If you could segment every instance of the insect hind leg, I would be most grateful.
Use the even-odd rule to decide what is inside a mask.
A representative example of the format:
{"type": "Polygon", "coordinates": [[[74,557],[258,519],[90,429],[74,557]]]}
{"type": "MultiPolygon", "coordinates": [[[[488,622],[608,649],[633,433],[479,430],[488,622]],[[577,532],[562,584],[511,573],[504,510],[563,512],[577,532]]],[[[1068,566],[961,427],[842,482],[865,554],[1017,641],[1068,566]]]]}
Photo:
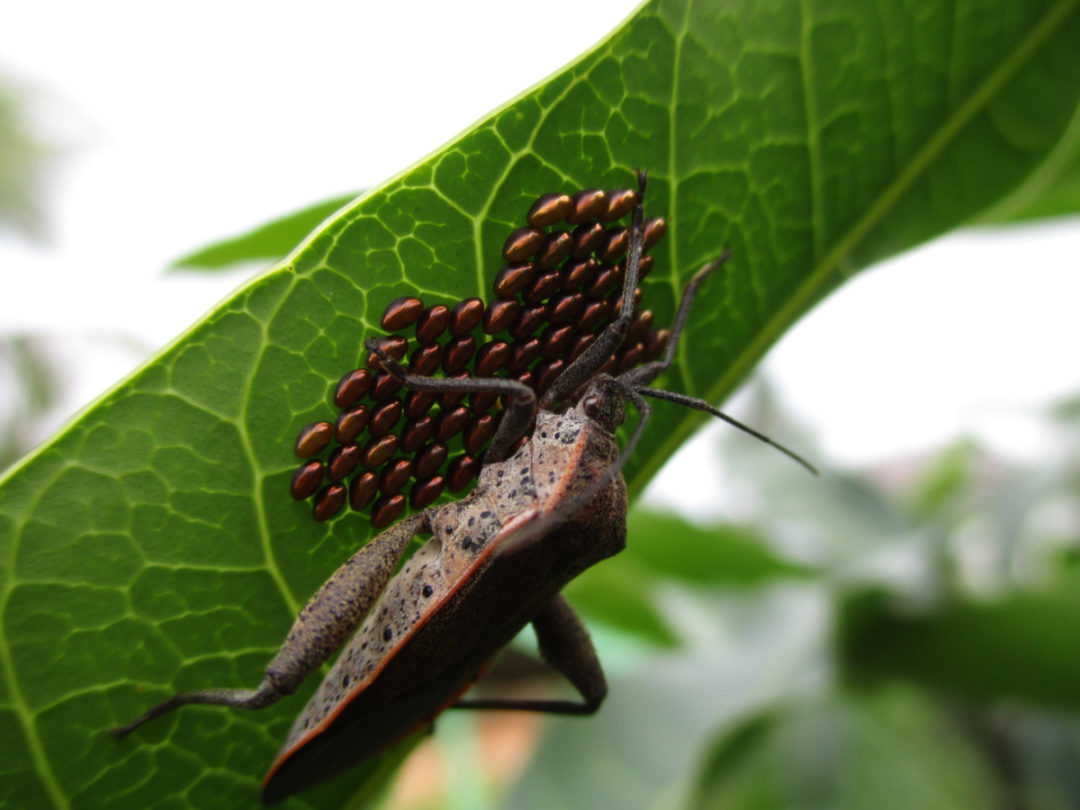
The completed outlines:
{"type": "Polygon", "coordinates": [[[113,734],[122,738],[150,720],[189,704],[220,705],[249,710],[262,709],[295,692],[304,679],[325,662],[355,630],[385,588],[412,537],[431,528],[425,512],[412,516],[382,532],[355,553],[331,576],[302,609],[280,649],[267,667],[261,684],[255,689],[212,689],[180,694],[154,706],[137,720],[112,730],[113,734]]]}
{"type": "Polygon", "coordinates": [[[583,700],[551,700],[500,698],[478,698],[458,701],[452,708],[492,710],[513,710],[572,715],[590,715],[596,712],[607,693],[607,686],[601,665],[587,630],[580,619],[562,596],[557,593],[532,620],[543,660],[560,673],[577,689],[583,700]]]}
{"type": "Polygon", "coordinates": [[[140,717],[131,723],[111,729],[113,735],[121,739],[148,721],[164,715],[182,706],[195,704],[214,705],[222,705],[240,709],[255,710],[261,709],[273,704],[287,694],[275,690],[268,678],[256,690],[244,689],[212,689],[195,692],[178,694],[167,700],[152,707],[140,717]]]}

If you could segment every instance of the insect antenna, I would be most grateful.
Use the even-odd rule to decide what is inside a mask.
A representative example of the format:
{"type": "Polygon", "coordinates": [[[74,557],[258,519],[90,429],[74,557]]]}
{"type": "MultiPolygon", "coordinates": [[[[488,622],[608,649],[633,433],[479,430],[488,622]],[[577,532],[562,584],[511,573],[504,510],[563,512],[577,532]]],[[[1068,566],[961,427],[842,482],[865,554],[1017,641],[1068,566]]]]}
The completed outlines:
{"type": "Polygon", "coordinates": [[[643,387],[634,389],[640,395],[672,402],[697,410],[708,413],[780,451],[815,475],[820,474],[815,466],[794,451],[767,436],[710,405],[701,399],[678,393],[654,388],[643,387]]]}
{"type": "Polygon", "coordinates": [[[804,458],[790,449],[708,404],[703,400],[686,395],[648,387],[673,361],[676,350],[698,288],[705,278],[725,264],[731,253],[725,248],[721,255],[701,268],[684,289],[665,353],[661,360],[648,363],[619,375],[616,379],[623,391],[633,391],[640,395],[674,402],[712,415],[782,452],[815,475],[819,474],[817,469],[804,458]]]}

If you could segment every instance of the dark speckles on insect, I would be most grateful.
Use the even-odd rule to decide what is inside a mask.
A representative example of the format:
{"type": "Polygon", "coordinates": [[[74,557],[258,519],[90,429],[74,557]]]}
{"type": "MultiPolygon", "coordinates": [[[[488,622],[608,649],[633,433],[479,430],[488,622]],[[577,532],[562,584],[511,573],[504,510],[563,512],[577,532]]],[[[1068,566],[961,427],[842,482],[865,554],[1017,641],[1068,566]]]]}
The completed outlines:
{"type": "Polygon", "coordinates": [[[428,598],[432,596],[434,592],[434,588],[429,584],[424,584],[421,591],[423,597],[428,598]]]}

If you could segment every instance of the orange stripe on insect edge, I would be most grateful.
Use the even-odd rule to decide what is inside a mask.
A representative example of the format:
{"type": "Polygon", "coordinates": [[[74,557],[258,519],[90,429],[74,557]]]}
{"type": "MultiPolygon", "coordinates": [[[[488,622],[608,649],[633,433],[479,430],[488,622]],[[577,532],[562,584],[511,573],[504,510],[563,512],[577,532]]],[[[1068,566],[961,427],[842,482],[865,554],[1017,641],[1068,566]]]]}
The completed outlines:
{"type": "Polygon", "coordinates": [[[452,587],[448,588],[442,597],[432,602],[419,620],[406,633],[402,635],[370,675],[355,684],[332,712],[274,760],[262,782],[264,790],[281,766],[295,753],[315,737],[325,731],[348,705],[372,683],[418,630],[425,626],[430,617],[438,612],[448,601],[500,545],[500,541],[511,531],[515,531],[538,515],[537,508],[530,508],[510,518],[496,536],[474,560],[473,564],[464,570],[452,587]]]}

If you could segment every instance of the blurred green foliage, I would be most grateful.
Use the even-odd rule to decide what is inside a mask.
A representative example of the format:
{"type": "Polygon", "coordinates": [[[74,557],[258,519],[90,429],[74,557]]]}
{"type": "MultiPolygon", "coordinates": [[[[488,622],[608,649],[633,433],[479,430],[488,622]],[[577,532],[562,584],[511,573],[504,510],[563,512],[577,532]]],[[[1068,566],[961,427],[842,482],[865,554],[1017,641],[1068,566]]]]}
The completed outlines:
{"type": "MultiPolygon", "coordinates": [[[[1064,808],[1080,806],[1080,644],[1078,483],[1076,407],[1063,407],[1056,418],[1068,453],[1036,470],[1009,464],[966,439],[935,457],[914,460],[902,486],[874,473],[831,472],[817,481],[766,448],[728,440],[724,455],[738,472],[757,511],[738,524],[703,526],[638,507],[630,517],[631,544],[623,555],[588,572],[567,591],[595,628],[613,688],[603,711],[588,722],[556,720],[520,779],[507,789],[450,779],[438,806],[463,807],[490,801],[507,807],[736,808],[1064,808]]],[[[825,267],[865,263],[946,228],[927,199],[940,201],[958,166],[994,188],[1000,173],[971,170],[968,155],[990,154],[1003,128],[1017,145],[1046,124],[1030,153],[1010,163],[1007,182],[1024,180],[983,222],[1064,215],[1079,208],[1077,114],[1047,105],[1072,121],[1046,161],[1038,161],[1042,144],[1056,138],[1057,120],[1039,122],[994,105],[972,125],[971,140],[947,144],[1000,81],[1011,98],[1030,98],[994,65],[976,93],[940,113],[940,129],[914,137],[910,131],[886,132],[877,169],[889,183],[858,188],[867,166],[834,158],[866,133],[844,131],[849,94],[842,63],[820,95],[838,107],[805,111],[822,117],[814,141],[820,175],[812,192],[820,219],[808,224],[805,210],[782,207],[781,225],[810,230],[811,254],[825,267]],[[823,193],[836,193],[852,211],[897,209],[896,222],[876,233],[877,219],[827,222],[827,214],[842,209],[823,193]],[[919,174],[939,156],[930,147],[955,147],[942,174],[919,174]],[[893,144],[905,140],[914,157],[893,177],[893,144]]],[[[0,97],[0,220],[32,232],[38,220],[31,190],[39,149],[26,137],[9,101],[0,97]]],[[[182,259],[177,264],[214,268],[245,260],[278,258],[348,200],[340,197],[182,259]]],[[[17,437],[55,391],[32,341],[10,337],[0,348],[27,406],[13,410],[0,453],[18,453],[17,437]]],[[[792,109],[771,101],[742,121],[747,165],[769,177],[783,141],[752,140],[771,114],[792,109]]],[[[769,96],[787,75],[788,61],[737,73],[746,98],[769,96]]],[[[817,58],[841,53],[849,28],[823,14],[806,45],[817,58]]],[[[353,805],[371,804],[391,781],[396,761],[370,762],[374,775],[353,805]]],[[[124,796],[133,780],[94,737],[108,787],[124,796]]],[[[40,722],[58,750],[75,755],[70,729],[45,705],[40,722]]],[[[236,772],[254,773],[244,754],[253,738],[216,734],[236,772]]],[[[201,779],[196,756],[187,750],[168,761],[180,781],[201,779]]],[[[984,191],[956,192],[950,225],[981,205],[984,191]]],[[[81,731],[91,739],[110,717],[94,704],[81,731]]],[[[1075,16],[1076,3],[1050,3],[1045,19],[1062,21],[1075,16]]],[[[748,7],[740,20],[770,36],[777,28],[748,7]]],[[[139,677],[163,682],[173,675],[140,660],[139,677]]],[[[747,59],[780,53],[767,41],[748,45],[747,59]]],[[[711,165],[732,144],[706,144],[702,165],[711,165]]],[[[22,636],[40,647],[41,626],[27,619],[22,636]]],[[[860,102],[875,110],[881,87],[865,86],[860,102]]],[[[221,801],[210,781],[189,800],[221,801]]],[[[91,800],[100,782],[64,799],[91,800]]],[[[695,106],[688,103],[686,129],[696,133],[695,106]]],[[[52,649],[35,649],[44,674],[52,649]]],[[[695,174],[671,160],[680,181],[695,174]]],[[[83,683],[62,685],[82,701],[83,683]]],[[[768,429],[769,413],[759,413],[754,425],[768,429]]],[[[120,567],[136,556],[122,548],[120,567]]],[[[860,4],[846,4],[855,21],[860,4]]]]}
{"type": "Polygon", "coordinates": [[[44,206],[43,181],[55,155],[55,148],[46,144],[28,120],[28,91],[16,87],[8,80],[0,78],[0,232],[6,231],[30,238],[41,239],[47,231],[44,206]]]}
{"type": "MultiPolygon", "coordinates": [[[[630,526],[635,591],[643,605],[611,622],[612,606],[593,607],[610,588],[599,569],[587,572],[574,585],[571,596],[594,623],[609,624],[655,646],[613,678],[611,702],[587,729],[556,719],[539,752],[501,807],[577,806],[574,795],[598,799],[590,783],[601,772],[606,784],[634,785],[616,806],[695,808],[1004,808],[1058,810],[1080,806],[1080,531],[1080,422],[1071,403],[1045,416],[1062,452],[1035,468],[1007,461],[968,437],[936,452],[883,469],[811,479],[784,459],[737,436],[723,438],[715,457],[739,476],[751,513],[743,524],[710,530],[672,523],[666,547],[704,561],[724,555],[732,537],[757,537],[770,562],[752,584],[735,575],[704,582],[699,571],[683,571],[664,560],[653,566],[650,551],[632,551],[663,518],[643,508],[633,511],[630,526]],[[654,622],[665,621],[675,640],[662,649],[655,643],[654,622]],[[691,629],[711,624],[713,636],[691,629]]],[[[774,433],[793,429],[765,395],[751,422],[774,433]]]]}

